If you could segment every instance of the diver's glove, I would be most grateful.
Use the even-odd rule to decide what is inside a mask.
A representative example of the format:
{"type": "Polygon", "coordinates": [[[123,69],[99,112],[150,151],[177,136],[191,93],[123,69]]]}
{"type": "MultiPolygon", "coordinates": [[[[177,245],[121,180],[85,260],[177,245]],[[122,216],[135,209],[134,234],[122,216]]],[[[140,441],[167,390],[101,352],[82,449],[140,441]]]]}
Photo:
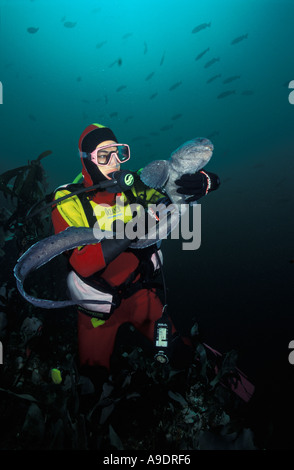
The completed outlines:
{"type": "Polygon", "coordinates": [[[137,219],[131,219],[128,223],[124,223],[118,220],[114,221],[112,229],[113,233],[117,235],[113,238],[107,239],[109,238],[104,239],[100,242],[102,250],[105,263],[107,265],[112,261],[120,254],[126,250],[131,244],[136,242],[138,239],[146,234],[148,230],[149,216],[148,212],[143,211],[137,219]],[[137,236],[132,236],[137,233],[137,236]]]}
{"type": "Polygon", "coordinates": [[[106,266],[112,261],[120,254],[126,250],[132,242],[132,240],[131,240],[126,237],[122,238],[124,239],[113,238],[115,239],[104,239],[100,242],[102,250],[105,263],[106,266]]]}
{"type": "Polygon", "coordinates": [[[184,174],[174,182],[180,187],[176,191],[180,194],[191,196],[186,199],[188,203],[189,202],[196,201],[210,192],[219,188],[220,182],[219,178],[216,174],[202,170],[201,170],[193,174],[184,174]]]}

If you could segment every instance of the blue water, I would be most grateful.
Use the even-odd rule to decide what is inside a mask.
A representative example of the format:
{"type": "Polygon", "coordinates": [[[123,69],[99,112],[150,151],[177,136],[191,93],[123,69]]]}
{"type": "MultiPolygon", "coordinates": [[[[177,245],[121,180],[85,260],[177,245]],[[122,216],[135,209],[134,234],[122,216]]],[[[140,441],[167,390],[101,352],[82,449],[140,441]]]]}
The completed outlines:
{"type": "Polygon", "coordinates": [[[177,323],[184,329],[189,327],[194,314],[207,342],[224,351],[232,347],[239,351],[241,364],[256,382],[270,387],[273,374],[281,385],[270,396],[282,395],[286,388],[291,395],[294,368],[288,364],[288,342],[294,339],[293,300],[294,264],[288,262],[294,258],[293,235],[294,106],[289,103],[289,82],[294,79],[293,30],[294,2],[266,0],[184,0],[180,1],[144,0],[90,1],[0,0],[1,81],[3,86],[3,102],[0,106],[1,172],[24,164],[48,149],[54,152],[43,160],[50,189],[73,180],[80,170],[77,148],[79,135],[88,124],[97,122],[111,127],[120,141],[131,145],[131,168],[138,168],[156,158],[168,158],[171,152],[185,141],[197,136],[210,137],[216,149],[207,169],[220,175],[222,184],[218,192],[210,195],[202,202],[202,247],[194,252],[183,252],[179,244],[168,241],[163,247],[170,303],[177,323]],[[204,23],[211,23],[205,29],[193,34],[193,28],[204,23]],[[222,81],[231,76],[241,76],[227,85],[222,81]],[[246,38],[232,46],[233,39],[246,34],[246,38]],[[235,92],[223,98],[217,97],[228,89],[235,92]],[[220,59],[208,68],[204,65],[213,58],[220,59]],[[208,47],[206,54],[199,60],[194,59],[208,47]],[[40,28],[34,33],[28,32],[27,28],[40,28]],[[211,84],[206,81],[220,74],[211,84]]]}

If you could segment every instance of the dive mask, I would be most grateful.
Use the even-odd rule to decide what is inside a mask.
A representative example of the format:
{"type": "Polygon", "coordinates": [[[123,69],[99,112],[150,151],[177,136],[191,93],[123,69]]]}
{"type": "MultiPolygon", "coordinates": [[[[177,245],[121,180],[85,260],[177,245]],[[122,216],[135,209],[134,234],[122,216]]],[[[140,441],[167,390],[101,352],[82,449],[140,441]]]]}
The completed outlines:
{"type": "Polygon", "coordinates": [[[112,143],[97,148],[92,152],[90,154],[90,158],[92,162],[99,166],[105,166],[111,163],[112,158],[116,158],[117,162],[122,163],[127,162],[130,158],[130,147],[126,144],[120,144],[112,143]]]}

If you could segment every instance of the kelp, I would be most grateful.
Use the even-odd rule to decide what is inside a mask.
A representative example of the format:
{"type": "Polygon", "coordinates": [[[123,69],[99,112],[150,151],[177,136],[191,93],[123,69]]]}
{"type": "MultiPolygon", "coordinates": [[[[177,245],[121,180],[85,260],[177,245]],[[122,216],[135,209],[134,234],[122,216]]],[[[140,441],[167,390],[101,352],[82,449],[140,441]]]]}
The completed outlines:
{"type": "Polygon", "coordinates": [[[191,367],[187,370],[175,370],[168,364],[159,364],[140,346],[131,346],[123,343],[116,350],[114,364],[108,374],[98,370],[96,378],[100,380],[100,386],[94,386],[91,378],[81,374],[76,365],[77,347],[75,339],[76,329],[71,312],[59,327],[58,335],[52,336],[43,316],[42,336],[31,337],[26,345],[22,342],[21,328],[13,332],[13,341],[7,343],[5,350],[5,362],[3,371],[8,379],[0,388],[1,400],[0,412],[6,415],[18,413],[23,418],[16,423],[10,423],[14,428],[7,442],[7,436],[0,425],[0,448],[12,449],[50,449],[80,449],[105,451],[118,450],[153,450],[172,451],[206,449],[216,440],[223,448],[254,449],[253,433],[232,410],[233,401],[235,409],[242,406],[238,398],[230,390],[224,389],[226,400],[218,395],[217,390],[223,388],[220,382],[211,385],[211,375],[215,368],[215,362],[209,357],[206,365],[207,377],[200,373],[201,367],[196,353],[191,367]],[[58,365],[63,381],[58,385],[52,382],[49,370],[58,365]],[[40,430],[37,442],[35,428],[40,430]],[[47,351],[44,357],[44,344],[47,351]]]}
{"type": "Polygon", "coordinates": [[[40,192],[43,193],[45,176],[44,170],[41,164],[41,160],[52,153],[52,151],[48,150],[43,152],[34,160],[28,162],[28,164],[5,172],[0,175],[0,189],[6,196],[8,195],[12,198],[17,198],[26,203],[36,199],[40,196],[40,192]]]}
{"type": "Polygon", "coordinates": [[[30,244],[43,234],[48,228],[44,214],[41,214],[37,217],[28,221],[25,217],[32,206],[44,198],[46,191],[46,176],[41,161],[53,152],[49,150],[45,150],[34,160],[28,161],[28,164],[12,169],[6,171],[0,175],[0,191],[5,199],[9,201],[11,207],[9,216],[1,217],[0,223],[1,233],[1,246],[3,247],[8,238],[13,234],[18,234],[16,238],[21,239],[23,244],[24,239],[28,239],[30,244]]]}

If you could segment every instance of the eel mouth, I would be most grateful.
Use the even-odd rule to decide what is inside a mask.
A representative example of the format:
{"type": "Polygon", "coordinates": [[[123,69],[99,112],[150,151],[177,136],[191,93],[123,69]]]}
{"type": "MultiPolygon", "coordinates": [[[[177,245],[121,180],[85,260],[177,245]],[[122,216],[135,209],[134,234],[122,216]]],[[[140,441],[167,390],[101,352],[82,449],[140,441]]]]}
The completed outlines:
{"type": "Polygon", "coordinates": [[[200,144],[199,149],[199,151],[204,150],[208,150],[212,152],[213,152],[214,148],[213,144],[212,143],[209,139],[205,138],[199,138],[196,142],[200,144]]]}

